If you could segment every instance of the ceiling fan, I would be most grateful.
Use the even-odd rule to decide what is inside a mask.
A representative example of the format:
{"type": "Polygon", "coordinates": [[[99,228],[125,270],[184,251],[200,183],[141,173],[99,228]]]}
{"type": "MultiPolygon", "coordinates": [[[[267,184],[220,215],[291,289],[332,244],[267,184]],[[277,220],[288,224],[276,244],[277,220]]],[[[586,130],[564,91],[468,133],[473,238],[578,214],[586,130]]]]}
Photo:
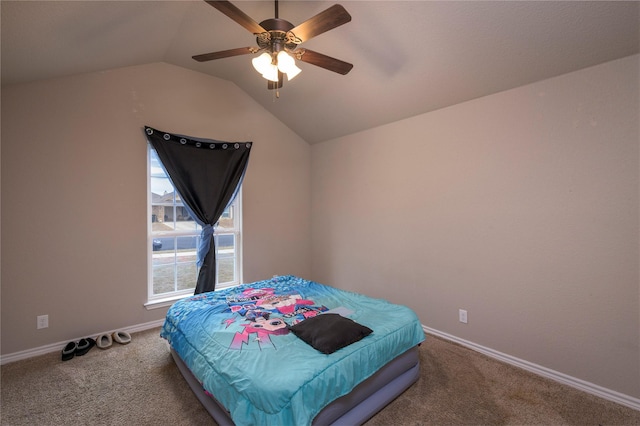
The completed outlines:
{"type": "Polygon", "coordinates": [[[192,56],[194,60],[201,62],[247,54],[263,52],[260,56],[254,58],[252,62],[254,67],[268,82],[268,89],[272,90],[282,87],[285,73],[289,80],[296,76],[300,71],[293,58],[343,75],[347,74],[354,65],[305,48],[299,48],[300,44],[309,40],[314,37],[351,21],[351,15],[339,4],[334,5],[296,26],[285,20],[278,17],[278,0],[275,0],[275,17],[258,23],[234,5],[228,1],[204,1],[218,10],[255,35],[258,47],[244,47],[192,56]]]}

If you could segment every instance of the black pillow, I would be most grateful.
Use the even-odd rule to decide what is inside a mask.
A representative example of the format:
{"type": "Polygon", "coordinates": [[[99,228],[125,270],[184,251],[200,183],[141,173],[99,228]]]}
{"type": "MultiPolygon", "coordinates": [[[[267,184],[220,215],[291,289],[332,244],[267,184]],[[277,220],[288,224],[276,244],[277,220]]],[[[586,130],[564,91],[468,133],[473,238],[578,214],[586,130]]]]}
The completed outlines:
{"type": "Polygon", "coordinates": [[[372,333],[373,330],[341,315],[332,313],[326,313],[309,318],[289,328],[295,335],[319,351],[326,354],[330,354],[342,348],[358,341],[372,333]]]}

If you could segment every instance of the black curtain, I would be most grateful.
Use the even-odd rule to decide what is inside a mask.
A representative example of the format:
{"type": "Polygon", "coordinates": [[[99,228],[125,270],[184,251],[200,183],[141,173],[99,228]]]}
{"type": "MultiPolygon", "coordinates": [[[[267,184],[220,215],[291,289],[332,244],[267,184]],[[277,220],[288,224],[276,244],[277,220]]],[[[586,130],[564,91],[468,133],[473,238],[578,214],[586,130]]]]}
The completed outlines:
{"type": "Polygon", "coordinates": [[[200,269],[195,290],[196,294],[215,290],[216,272],[216,253],[214,235],[214,227],[224,210],[234,199],[241,185],[247,166],[252,143],[248,142],[238,143],[196,138],[164,132],[145,126],[146,137],[156,151],[170,179],[195,221],[203,227],[198,248],[197,265],[200,269]]]}

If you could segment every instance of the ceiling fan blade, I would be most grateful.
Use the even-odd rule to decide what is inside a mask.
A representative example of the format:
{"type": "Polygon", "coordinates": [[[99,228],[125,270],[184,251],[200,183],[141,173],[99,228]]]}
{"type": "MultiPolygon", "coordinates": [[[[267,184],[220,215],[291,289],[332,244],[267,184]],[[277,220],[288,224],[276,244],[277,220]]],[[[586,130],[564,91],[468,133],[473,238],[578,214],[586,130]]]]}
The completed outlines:
{"type": "Polygon", "coordinates": [[[352,64],[328,56],[308,49],[299,49],[292,52],[295,54],[296,58],[304,62],[312,64],[340,74],[345,75],[353,68],[352,64]]]}
{"type": "Polygon", "coordinates": [[[345,10],[343,6],[337,4],[332,6],[297,26],[290,31],[303,42],[304,42],[318,35],[351,21],[351,15],[345,10]]]}
{"type": "Polygon", "coordinates": [[[216,1],[204,0],[210,5],[215,8],[240,25],[249,31],[254,34],[259,34],[267,31],[264,28],[234,5],[228,1],[216,1]]]}
{"type": "Polygon", "coordinates": [[[202,62],[218,59],[236,56],[253,53],[255,53],[256,49],[248,47],[239,48],[209,53],[192,56],[192,58],[197,61],[202,62]]]}

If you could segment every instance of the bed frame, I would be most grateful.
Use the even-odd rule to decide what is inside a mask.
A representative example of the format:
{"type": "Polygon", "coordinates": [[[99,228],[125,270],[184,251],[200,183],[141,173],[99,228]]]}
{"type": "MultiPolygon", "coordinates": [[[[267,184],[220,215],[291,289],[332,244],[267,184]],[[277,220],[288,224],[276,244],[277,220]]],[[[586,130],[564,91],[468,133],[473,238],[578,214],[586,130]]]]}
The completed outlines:
{"type": "MultiPolygon", "coordinates": [[[[340,425],[349,426],[362,424],[391,402],[419,379],[420,371],[418,346],[415,346],[391,361],[366,380],[354,388],[352,392],[337,399],[323,409],[313,420],[312,425],[340,425]]],[[[174,350],[170,349],[173,358],[178,368],[197,397],[204,407],[220,426],[235,426],[227,410],[214,398],[205,392],[201,385],[180,357],[174,350]]]]}

